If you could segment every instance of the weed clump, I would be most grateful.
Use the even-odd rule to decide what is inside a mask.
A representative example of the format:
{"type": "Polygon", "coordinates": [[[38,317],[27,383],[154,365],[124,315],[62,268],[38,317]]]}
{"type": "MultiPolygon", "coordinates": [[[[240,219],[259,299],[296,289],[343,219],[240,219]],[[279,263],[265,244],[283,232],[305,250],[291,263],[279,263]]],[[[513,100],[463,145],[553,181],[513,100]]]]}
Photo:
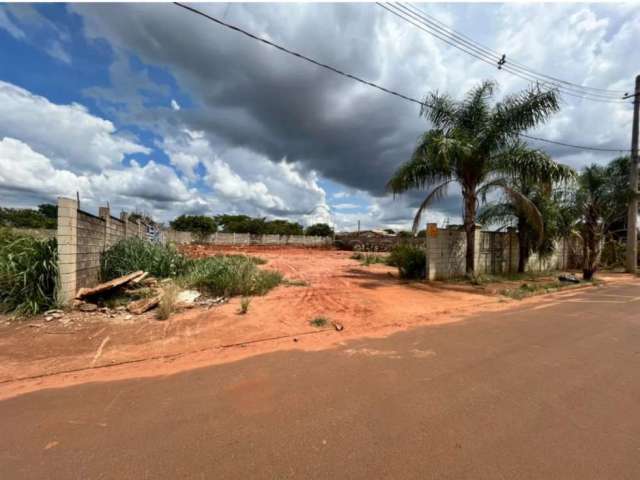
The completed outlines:
{"type": "Polygon", "coordinates": [[[156,315],[159,320],[167,320],[174,311],[179,291],[179,287],[173,282],[166,283],[162,290],[160,301],[157,308],[156,315]]]}
{"type": "Polygon", "coordinates": [[[310,325],[318,328],[326,326],[329,322],[327,318],[322,316],[319,316],[309,321],[310,325]]]}
{"type": "Polygon", "coordinates": [[[197,260],[193,263],[189,271],[181,280],[185,284],[191,287],[200,289],[212,295],[232,296],[237,295],[262,295],[282,282],[282,274],[276,271],[258,269],[254,261],[244,256],[229,256],[218,255],[197,260]]]}
{"type": "Polygon", "coordinates": [[[56,305],[57,278],[58,274],[57,259],[57,243],[55,239],[42,240],[26,235],[15,234],[7,229],[0,229],[0,312],[14,312],[20,314],[35,314],[48,309],[56,305]]]}
{"type": "Polygon", "coordinates": [[[145,271],[156,277],[176,277],[187,272],[192,262],[180,253],[171,245],[154,244],[139,238],[129,238],[120,241],[103,253],[101,260],[101,275],[103,280],[109,280],[139,270],[145,271]]]}
{"type": "Polygon", "coordinates": [[[248,312],[251,301],[250,297],[245,296],[241,298],[239,314],[245,314],[248,312]]]}
{"type": "Polygon", "coordinates": [[[388,265],[397,267],[401,278],[408,279],[423,279],[426,275],[426,254],[421,248],[411,245],[405,244],[401,244],[394,247],[386,261],[388,265]]]}

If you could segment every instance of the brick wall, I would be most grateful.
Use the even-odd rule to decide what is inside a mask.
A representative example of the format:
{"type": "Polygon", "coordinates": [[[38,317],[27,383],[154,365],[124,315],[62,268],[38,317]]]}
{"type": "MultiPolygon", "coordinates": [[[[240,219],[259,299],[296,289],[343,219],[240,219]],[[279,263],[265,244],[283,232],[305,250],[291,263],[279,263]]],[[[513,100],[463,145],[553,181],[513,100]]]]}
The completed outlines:
{"type": "Polygon", "coordinates": [[[58,198],[58,227],[56,233],[58,248],[60,279],[59,298],[62,303],[67,303],[73,299],[79,288],[94,286],[100,282],[100,262],[102,253],[120,240],[129,237],[146,238],[146,226],[140,223],[129,222],[127,213],[123,212],[120,218],[111,217],[109,207],[101,207],[97,216],[79,209],[77,201],[66,198],[58,198]]]}
{"type": "Polygon", "coordinates": [[[164,237],[167,241],[179,244],[202,243],[208,243],[216,245],[235,245],[239,246],[248,245],[281,245],[304,246],[316,247],[329,246],[333,244],[332,237],[296,235],[287,236],[285,235],[263,235],[224,233],[217,233],[206,236],[203,238],[188,232],[170,230],[164,231],[164,237]]]}
{"type": "MultiPolygon", "coordinates": [[[[434,223],[430,228],[436,235],[428,235],[425,248],[427,257],[427,278],[431,280],[452,278],[465,275],[466,267],[466,235],[461,226],[451,226],[444,229],[436,228],[434,223]]],[[[477,227],[475,234],[475,273],[480,274],[492,274],[497,275],[517,272],[519,253],[519,244],[516,229],[510,229],[505,232],[492,232],[482,231],[477,227]]],[[[575,241],[564,239],[556,243],[555,251],[549,256],[542,258],[535,254],[531,255],[527,263],[526,271],[537,272],[572,269],[578,267],[579,260],[576,254],[579,248],[575,241]]]]}

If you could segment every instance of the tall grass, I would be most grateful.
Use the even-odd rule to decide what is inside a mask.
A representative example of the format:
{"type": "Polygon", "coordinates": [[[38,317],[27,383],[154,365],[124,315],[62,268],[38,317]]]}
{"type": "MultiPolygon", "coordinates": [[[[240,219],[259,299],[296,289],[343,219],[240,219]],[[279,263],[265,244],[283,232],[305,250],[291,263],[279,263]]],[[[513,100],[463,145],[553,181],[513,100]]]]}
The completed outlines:
{"type": "Polygon", "coordinates": [[[181,281],[188,286],[202,290],[212,295],[221,295],[228,296],[241,295],[245,296],[254,295],[262,295],[282,282],[282,274],[276,271],[258,269],[250,257],[233,255],[229,256],[218,255],[211,257],[204,258],[193,262],[189,271],[183,277],[181,281]]]}
{"type": "Polygon", "coordinates": [[[22,314],[36,314],[50,308],[56,304],[56,291],[58,271],[57,266],[57,244],[55,239],[41,240],[30,236],[16,234],[4,229],[0,229],[0,311],[22,314]]]}
{"type": "Polygon", "coordinates": [[[247,295],[262,295],[282,282],[282,275],[275,271],[258,269],[257,265],[267,263],[262,258],[243,255],[221,255],[191,260],[178,252],[174,247],[154,244],[135,238],[119,241],[102,255],[102,276],[106,280],[127,274],[137,270],[143,270],[159,278],[174,277],[179,284],[188,287],[196,288],[211,295],[222,296],[247,295]]]}
{"type": "Polygon", "coordinates": [[[177,251],[174,247],[151,243],[138,238],[128,238],[119,242],[103,253],[101,260],[101,275],[104,280],[109,280],[141,269],[156,277],[175,277],[186,273],[189,269],[191,261],[177,251]]]}

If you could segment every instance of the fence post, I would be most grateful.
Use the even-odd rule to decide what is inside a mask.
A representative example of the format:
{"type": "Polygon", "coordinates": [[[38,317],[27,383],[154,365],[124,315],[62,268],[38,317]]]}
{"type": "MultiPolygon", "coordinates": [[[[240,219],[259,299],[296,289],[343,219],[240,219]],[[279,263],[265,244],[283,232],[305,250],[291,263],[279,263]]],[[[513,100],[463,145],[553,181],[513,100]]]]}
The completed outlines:
{"type": "Polygon", "coordinates": [[[110,244],[109,240],[110,234],[110,209],[107,205],[107,207],[99,207],[99,217],[104,220],[105,224],[104,233],[104,250],[107,250],[110,244]]]}
{"type": "Polygon", "coordinates": [[[75,296],[76,292],[77,252],[77,218],[78,204],[77,200],[61,197],[57,200],[58,207],[57,230],[56,234],[58,253],[58,268],[59,282],[57,295],[59,303],[66,304],[72,301],[75,296]]]}
{"type": "Polygon", "coordinates": [[[126,211],[122,211],[120,215],[120,218],[124,225],[124,238],[126,239],[130,235],[128,226],[129,220],[129,215],[126,211]]]}

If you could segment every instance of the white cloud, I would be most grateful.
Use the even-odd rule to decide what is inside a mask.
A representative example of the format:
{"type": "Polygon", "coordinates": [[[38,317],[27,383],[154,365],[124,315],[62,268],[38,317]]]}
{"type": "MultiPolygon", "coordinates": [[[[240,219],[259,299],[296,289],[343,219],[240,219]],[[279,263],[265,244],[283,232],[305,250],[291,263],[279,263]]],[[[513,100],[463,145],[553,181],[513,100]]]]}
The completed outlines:
{"type": "Polygon", "coordinates": [[[23,30],[19,28],[16,24],[9,16],[9,10],[4,8],[0,8],[0,28],[4,29],[16,39],[21,40],[25,38],[25,34],[23,30]]]}
{"type": "Polygon", "coordinates": [[[89,183],[86,178],[80,177],[67,170],[59,170],[55,169],[48,158],[34,151],[26,144],[14,138],[5,137],[0,140],[0,188],[6,190],[19,190],[42,194],[52,197],[58,195],[75,195],[76,191],[87,191],[89,183]]]}
{"type": "Polygon", "coordinates": [[[178,102],[174,99],[172,99],[170,103],[171,107],[174,111],[178,111],[182,108],[181,107],[178,102]]]}
{"type": "Polygon", "coordinates": [[[149,149],[117,132],[115,126],[110,121],[94,116],[82,105],[75,103],[68,105],[59,105],[15,85],[0,81],[0,136],[7,136],[18,139],[27,144],[35,151],[50,158],[55,167],[85,172],[98,171],[119,165],[126,154],[139,153],[150,153],[149,149]]]}
{"type": "Polygon", "coordinates": [[[332,207],[336,209],[354,209],[359,208],[359,205],[351,203],[341,203],[337,204],[333,204],[332,207]]]}

